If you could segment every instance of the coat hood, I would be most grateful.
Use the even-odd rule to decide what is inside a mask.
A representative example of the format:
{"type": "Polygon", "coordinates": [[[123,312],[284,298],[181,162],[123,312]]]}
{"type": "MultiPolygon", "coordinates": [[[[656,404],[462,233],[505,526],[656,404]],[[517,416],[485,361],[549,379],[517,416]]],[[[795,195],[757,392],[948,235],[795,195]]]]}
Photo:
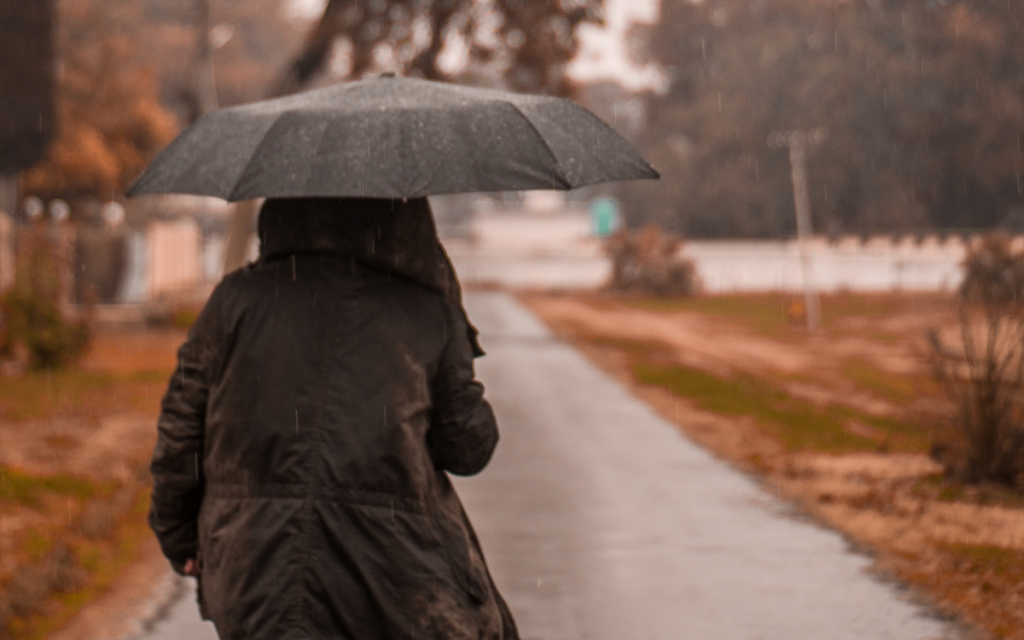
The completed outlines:
{"type": "MultiPolygon", "coordinates": [[[[438,238],[430,207],[426,198],[402,200],[363,198],[282,198],[266,200],[260,210],[258,224],[261,262],[298,253],[329,253],[345,255],[366,266],[403,277],[441,293],[454,305],[462,309],[461,288],[453,267],[438,238]]],[[[477,330],[466,320],[474,357],[485,355],[477,342],[477,330]]]]}

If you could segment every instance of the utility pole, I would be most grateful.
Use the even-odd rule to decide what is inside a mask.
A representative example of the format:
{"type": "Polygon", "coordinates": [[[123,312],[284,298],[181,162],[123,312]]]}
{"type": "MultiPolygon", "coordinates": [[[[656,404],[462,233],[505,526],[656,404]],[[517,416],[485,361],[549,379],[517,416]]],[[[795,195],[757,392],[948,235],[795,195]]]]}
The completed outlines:
{"type": "Polygon", "coordinates": [[[196,105],[198,111],[197,117],[218,109],[218,101],[212,56],[213,50],[210,40],[210,0],[195,0],[195,57],[193,73],[196,105]]]}
{"type": "MultiPolygon", "coordinates": [[[[197,118],[219,108],[213,57],[214,50],[226,42],[230,35],[216,43],[211,43],[212,33],[210,15],[210,0],[195,0],[195,33],[194,92],[197,110],[197,118]]],[[[224,275],[244,265],[248,252],[250,234],[256,218],[256,201],[250,200],[235,204],[230,214],[227,244],[225,250],[224,275]]]]}
{"type": "Polygon", "coordinates": [[[810,131],[798,130],[772,133],[768,139],[768,144],[773,150],[788,146],[791,168],[801,268],[801,278],[804,291],[807,328],[810,333],[816,331],[820,324],[820,303],[813,276],[813,262],[810,250],[810,241],[813,235],[810,211],[810,201],[806,165],[806,148],[808,144],[818,144],[823,142],[827,133],[825,129],[821,128],[810,131]]]}

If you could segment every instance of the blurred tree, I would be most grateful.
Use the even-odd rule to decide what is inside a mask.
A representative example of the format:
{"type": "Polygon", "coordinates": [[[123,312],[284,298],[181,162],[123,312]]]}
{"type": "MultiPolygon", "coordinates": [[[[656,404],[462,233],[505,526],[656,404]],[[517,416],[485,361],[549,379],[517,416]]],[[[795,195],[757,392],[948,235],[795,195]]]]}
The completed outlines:
{"type": "Polygon", "coordinates": [[[775,236],[792,234],[795,226],[786,153],[767,149],[766,138],[772,131],[826,127],[829,139],[808,155],[814,228],[827,233],[880,231],[932,227],[987,228],[1019,213],[1024,206],[1020,134],[1024,129],[1024,37],[1024,3],[989,0],[958,2],[930,0],[772,0],[717,0],[706,2],[663,2],[660,23],[635,32],[638,48],[667,69],[671,82],[665,95],[647,97],[648,126],[640,144],[665,177],[657,187],[628,185],[621,195],[638,211],[688,234],[700,236],[775,236]]]}
{"type": "MultiPolygon", "coordinates": [[[[301,44],[312,22],[290,15],[288,10],[289,0],[206,0],[209,4],[208,20],[216,102],[219,106],[229,106],[263,98],[301,44]]],[[[160,14],[149,13],[148,38],[160,44],[155,49],[144,52],[159,74],[165,104],[172,105],[186,123],[194,120],[200,111],[195,76],[197,40],[196,27],[202,21],[197,0],[148,0],[149,4],[163,8],[160,14]]]]}
{"type": "MultiPolygon", "coordinates": [[[[375,71],[395,71],[434,80],[450,80],[460,71],[498,77],[511,90],[569,96],[574,91],[565,73],[567,65],[578,49],[576,27],[583,22],[600,23],[603,0],[360,0],[327,0],[322,17],[308,34],[304,45],[269,89],[268,95],[283,95],[302,90],[340,53],[347,57],[347,67],[341,75],[356,78],[375,71]],[[458,60],[448,69],[441,59],[448,53],[458,60]]],[[[248,239],[255,222],[255,208],[250,204],[236,207],[232,215],[225,261],[225,272],[242,265],[248,245],[248,239]]]]}
{"type": "Polygon", "coordinates": [[[481,65],[497,71],[503,83],[512,90],[568,96],[573,90],[565,74],[566,66],[578,49],[576,27],[585,22],[600,23],[603,0],[492,0],[488,2],[477,0],[328,0],[322,17],[307,39],[305,44],[273,88],[272,94],[290,93],[309,83],[327,64],[336,47],[348,53],[349,75],[358,77],[374,70],[392,70],[431,79],[452,79],[453,71],[441,61],[447,53],[470,65],[481,65]]]}
{"type": "Polygon", "coordinates": [[[66,0],[59,5],[57,96],[58,100],[56,136],[46,156],[23,175],[22,192],[48,198],[60,197],[71,202],[85,198],[107,199],[119,196],[144,167],[154,154],[172,139],[177,129],[176,119],[161,103],[152,70],[136,61],[138,46],[128,30],[118,25],[131,24],[116,13],[127,4],[97,0],[66,0]]]}

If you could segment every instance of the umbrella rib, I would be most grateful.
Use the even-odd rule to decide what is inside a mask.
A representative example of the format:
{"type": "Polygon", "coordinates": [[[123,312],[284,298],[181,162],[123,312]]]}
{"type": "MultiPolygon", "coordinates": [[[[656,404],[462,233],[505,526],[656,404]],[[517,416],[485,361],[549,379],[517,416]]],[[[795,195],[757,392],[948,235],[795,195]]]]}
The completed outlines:
{"type": "Polygon", "coordinates": [[[253,148],[251,155],[235,178],[229,196],[226,198],[228,202],[234,202],[238,201],[236,198],[241,188],[241,180],[245,176],[255,160],[262,145],[266,142],[268,134],[278,123],[284,115],[295,113],[294,109],[281,112],[275,116],[269,126],[264,130],[259,142],[253,148]]]}
{"type": "MultiPolygon", "coordinates": [[[[605,121],[598,117],[588,110],[584,109],[596,123],[599,127],[603,127],[607,133],[619,138],[622,138],[615,129],[605,121]]],[[[660,179],[660,174],[647,160],[638,154],[637,154],[640,161],[648,170],[654,174],[651,178],[655,179],[660,179]]]]}
{"type": "MultiPolygon", "coordinates": [[[[535,133],[540,140],[560,171],[562,171],[561,163],[541,133],[530,119],[515,103],[509,102],[511,105],[535,133]]],[[[572,186],[568,181],[567,177],[563,176],[559,176],[563,185],[571,190],[572,186]]],[[[554,179],[552,186],[554,189],[554,179]]]]}

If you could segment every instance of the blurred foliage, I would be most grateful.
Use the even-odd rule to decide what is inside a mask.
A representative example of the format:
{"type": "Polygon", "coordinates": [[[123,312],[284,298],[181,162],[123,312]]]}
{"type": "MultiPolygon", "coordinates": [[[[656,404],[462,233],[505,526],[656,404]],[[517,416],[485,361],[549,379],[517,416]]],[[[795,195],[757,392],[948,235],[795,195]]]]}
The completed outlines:
{"type": "Polygon", "coordinates": [[[447,52],[465,56],[469,75],[496,76],[512,90],[559,95],[571,95],[572,86],[565,74],[566,67],[578,50],[576,29],[581,23],[600,23],[603,0],[495,0],[486,3],[473,0],[369,0],[365,3],[346,0],[329,0],[322,17],[273,91],[278,94],[293,92],[309,82],[328,62],[334,50],[347,51],[349,64],[348,76],[357,77],[376,71],[394,71],[431,79],[452,80],[458,66],[446,68],[441,59],[447,52]]]}
{"type": "Polygon", "coordinates": [[[120,195],[145,166],[155,153],[170,141],[177,131],[177,120],[161,103],[153,70],[137,60],[141,44],[128,21],[120,21],[117,6],[98,0],[65,0],[59,3],[56,44],[57,60],[57,112],[56,135],[46,157],[23,175],[22,187],[24,195],[37,195],[46,199],[60,197],[72,203],[83,198],[109,199],[120,195]]]}
{"type": "Polygon", "coordinates": [[[663,65],[669,81],[665,95],[649,95],[645,104],[646,130],[638,135],[640,147],[664,176],[659,184],[625,184],[620,194],[636,217],[660,222],[690,236],[782,236],[794,233],[793,196],[786,150],[769,150],[766,140],[773,131],[827,128],[827,139],[807,152],[814,229],[828,234],[926,228],[976,228],[1024,223],[1024,164],[1020,139],[1024,126],[1024,3],[1001,0],[948,1],[926,0],[716,0],[712,2],[663,2],[660,22],[634,30],[634,48],[640,57],[663,65]]]}
{"type": "Polygon", "coordinates": [[[612,261],[612,277],[608,287],[616,291],[664,295],[691,295],[699,289],[699,283],[693,262],[680,254],[682,239],[675,234],[665,232],[658,227],[652,225],[636,231],[622,229],[606,240],[605,248],[612,261]]]}
{"type": "Polygon", "coordinates": [[[188,331],[197,320],[201,312],[201,308],[191,307],[181,307],[174,310],[171,319],[171,325],[176,329],[188,331]]]}
{"type": "MultiPolygon", "coordinates": [[[[203,23],[211,32],[211,46],[218,106],[229,106],[264,98],[269,88],[301,46],[304,38],[312,23],[289,8],[295,3],[288,0],[209,0],[209,20],[203,23]]],[[[162,102],[176,112],[182,122],[192,122],[198,117],[200,109],[196,74],[197,56],[196,30],[202,18],[197,0],[106,0],[106,4],[120,7],[122,24],[131,25],[137,34],[137,40],[147,44],[138,51],[137,58],[154,69],[159,85],[162,102]]]]}
{"type": "Polygon", "coordinates": [[[42,476],[31,475],[18,470],[0,466],[0,504],[15,504],[37,508],[41,506],[43,497],[49,494],[74,497],[83,500],[91,498],[97,493],[97,485],[91,481],[65,474],[42,476]]]}
{"type": "Polygon", "coordinates": [[[60,305],[64,285],[60,268],[60,243],[50,236],[47,229],[38,228],[21,235],[15,285],[0,297],[0,356],[17,357],[19,350],[28,354],[32,368],[52,369],[72,362],[83,354],[89,342],[89,332],[85,321],[66,318],[60,305]]]}
{"type": "Polygon", "coordinates": [[[83,352],[88,340],[88,332],[85,325],[66,321],[59,311],[56,302],[23,289],[14,289],[0,298],[0,306],[4,319],[4,332],[0,349],[10,353],[15,344],[23,344],[30,353],[33,367],[45,369],[58,367],[74,360],[83,352]]]}
{"type": "Polygon", "coordinates": [[[954,347],[944,344],[937,332],[931,332],[933,370],[951,402],[951,421],[959,430],[963,443],[943,443],[936,453],[946,461],[955,475],[967,482],[997,482],[1024,489],[1024,335],[1024,252],[1005,236],[993,234],[984,238],[969,251],[964,263],[965,276],[959,291],[960,298],[959,311],[960,345],[954,347]]]}
{"type": "Polygon", "coordinates": [[[991,234],[980,239],[980,243],[969,252],[964,262],[964,277],[959,288],[960,299],[965,304],[982,308],[988,314],[1014,314],[1024,311],[1024,254],[1019,247],[1015,247],[1005,235],[991,234]]]}

